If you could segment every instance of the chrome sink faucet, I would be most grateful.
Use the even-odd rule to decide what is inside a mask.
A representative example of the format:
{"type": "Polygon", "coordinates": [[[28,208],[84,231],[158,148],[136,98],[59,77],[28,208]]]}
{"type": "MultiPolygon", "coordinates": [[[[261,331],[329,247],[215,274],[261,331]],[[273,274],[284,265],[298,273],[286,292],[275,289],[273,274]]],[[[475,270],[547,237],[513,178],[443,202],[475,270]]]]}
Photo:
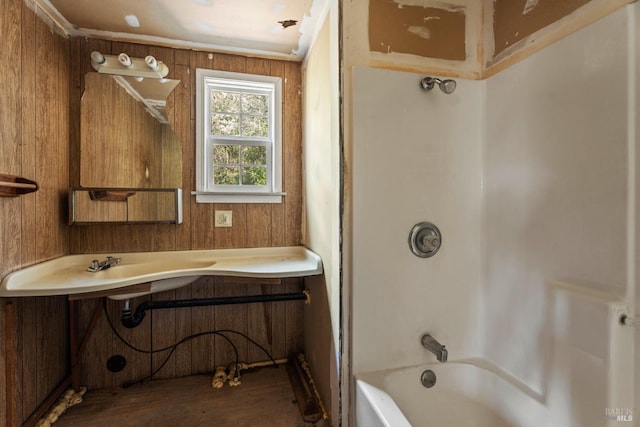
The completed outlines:
{"type": "Polygon", "coordinates": [[[122,258],[116,258],[108,255],[104,261],[92,260],[91,265],[86,269],[90,272],[96,272],[105,270],[111,267],[120,263],[122,258]]]}
{"type": "Polygon", "coordinates": [[[426,334],[422,336],[421,341],[422,345],[428,350],[434,354],[439,362],[447,362],[448,355],[448,351],[444,345],[442,345],[434,338],[430,334],[426,334]]]}

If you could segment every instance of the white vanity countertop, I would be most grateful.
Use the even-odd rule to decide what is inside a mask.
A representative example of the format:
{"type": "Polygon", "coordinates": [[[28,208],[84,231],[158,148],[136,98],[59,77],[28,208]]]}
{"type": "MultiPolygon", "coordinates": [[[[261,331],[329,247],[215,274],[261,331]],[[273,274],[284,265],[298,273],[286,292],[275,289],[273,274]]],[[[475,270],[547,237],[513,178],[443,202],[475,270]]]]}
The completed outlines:
{"type": "Polygon", "coordinates": [[[63,295],[104,291],[121,288],[132,285],[179,277],[208,275],[259,278],[280,278],[309,276],[323,274],[322,261],[318,255],[302,246],[282,247],[149,252],[69,255],[47,261],[13,272],[5,277],[0,286],[0,297],[37,296],[63,295]],[[103,271],[91,272],[87,270],[93,259],[104,260],[107,256],[121,258],[121,263],[103,271]]]}

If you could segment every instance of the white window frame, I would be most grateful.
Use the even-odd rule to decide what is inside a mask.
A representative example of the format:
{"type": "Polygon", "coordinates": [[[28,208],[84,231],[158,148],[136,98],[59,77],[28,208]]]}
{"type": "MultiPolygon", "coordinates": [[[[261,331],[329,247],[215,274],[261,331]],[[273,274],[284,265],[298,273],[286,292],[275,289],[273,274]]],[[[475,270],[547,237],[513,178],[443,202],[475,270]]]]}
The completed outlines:
{"type": "Polygon", "coordinates": [[[282,191],[282,79],[278,77],[203,69],[197,68],[196,76],[196,191],[192,192],[196,197],[197,203],[281,203],[284,195],[282,191]],[[210,126],[210,91],[222,88],[253,93],[269,93],[271,98],[270,113],[270,137],[266,140],[262,138],[215,136],[211,135],[210,126]],[[267,147],[267,186],[226,186],[218,185],[212,188],[212,155],[213,143],[229,145],[241,144],[246,141],[250,145],[261,145],[267,147]]]}

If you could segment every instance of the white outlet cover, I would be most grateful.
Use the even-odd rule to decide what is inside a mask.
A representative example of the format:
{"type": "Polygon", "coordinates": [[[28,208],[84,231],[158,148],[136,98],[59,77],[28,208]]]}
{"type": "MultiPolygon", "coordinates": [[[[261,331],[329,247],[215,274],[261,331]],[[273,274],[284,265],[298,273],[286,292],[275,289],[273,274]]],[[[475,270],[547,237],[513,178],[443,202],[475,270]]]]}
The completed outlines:
{"type": "Polygon", "coordinates": [[[214,214],[215,219],[214,226],[217,227],[232,227],[232,211],[228,211],[216,210],[214,214]]]}

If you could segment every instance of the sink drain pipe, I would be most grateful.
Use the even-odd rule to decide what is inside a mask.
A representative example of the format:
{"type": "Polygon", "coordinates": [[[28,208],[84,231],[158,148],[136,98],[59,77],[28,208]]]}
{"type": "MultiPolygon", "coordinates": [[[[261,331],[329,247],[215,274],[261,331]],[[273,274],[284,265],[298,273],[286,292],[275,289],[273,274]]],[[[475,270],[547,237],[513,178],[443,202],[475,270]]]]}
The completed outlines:
{"type": "Polygon", "coordinates": [[[147,310],[175,308],[182,308],[208,306],[223,305],[242,304],[266,302],[275,302],[297,300],[305,300],[308,305],[310,302],[310,294],[307,289],[299,293],[291,293],[227,297],[223,297],[199,299],[177,300],[158,301],[154,300],[145,301],[138,305],[133,313],[130,306],[130,300],[126,300],[124,308],[121,314],[121,323],[128,328],[135,328],[141,323],[145,316],[147,310]]]}

